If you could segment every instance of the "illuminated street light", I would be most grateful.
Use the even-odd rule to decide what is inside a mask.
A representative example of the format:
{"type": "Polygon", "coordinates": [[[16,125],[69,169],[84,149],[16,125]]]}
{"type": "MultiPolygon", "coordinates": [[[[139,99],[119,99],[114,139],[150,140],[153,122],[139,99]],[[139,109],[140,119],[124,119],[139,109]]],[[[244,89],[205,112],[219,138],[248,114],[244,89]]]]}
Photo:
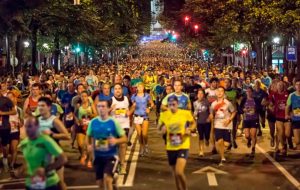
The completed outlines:
{"type": "Polygon", "coordinates": [[[28,41],[24,41],[24,47],[27,48],[29,47],[30,43],[28,41]]]}
{"type": "Polygon", "coordinates": [[[273,41],[275,44],[279,44],[280,42],[280,38],[279,37],[275,37],[274,39],[273,37],[273,41]]]}
{"type": "Polygon", "coordinates": [[[197,30],[199,29],[199,25],[195,24],[197,25],[194,25],[194,29],[197,30]]]}
{"type": "Polygon", "coordinates": [[[49,45],[46,43],[44,43],[43,46],[45,49],[49,49],[49,45]]]}

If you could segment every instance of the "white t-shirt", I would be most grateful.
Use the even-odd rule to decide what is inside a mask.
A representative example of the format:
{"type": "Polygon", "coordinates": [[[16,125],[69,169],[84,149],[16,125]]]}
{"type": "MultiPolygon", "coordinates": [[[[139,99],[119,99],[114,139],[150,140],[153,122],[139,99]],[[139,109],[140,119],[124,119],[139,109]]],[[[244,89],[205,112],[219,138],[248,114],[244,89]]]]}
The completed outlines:
{"type": "Polygon", "coordinates": [[[112,97],[112,106],[114,107],[111,113],[112,117],[117,120],[120,124],[120,126],[124,129],[129,128],[130,126],[130,121],[128,116],[127,115],[127,111],[129,110],[129,106],[130,106],[128,98],[125,96],[123,96],[123,100],[121,101],[117,100],[115,97],[112,97]]]}
{"type": "Polygon", "coordinates": [[[225,98],[222,102],[214,101],[211,106],[211,112],[214,116],[214,128],[219,129],[231,129],[233,128],[233,124],[231,121],[226,127],[224,124],[225,121],[230,118],[231,114],[231,113],[235,111],[235,109],[231,102],[226,99],[225,98]]]}

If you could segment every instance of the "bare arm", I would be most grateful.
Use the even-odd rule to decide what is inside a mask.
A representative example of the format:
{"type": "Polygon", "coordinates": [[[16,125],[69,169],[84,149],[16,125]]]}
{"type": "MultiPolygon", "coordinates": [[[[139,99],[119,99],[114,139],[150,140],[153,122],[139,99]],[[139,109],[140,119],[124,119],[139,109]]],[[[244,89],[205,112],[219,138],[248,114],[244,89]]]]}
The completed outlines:
{"type": "Polygon", "coordinates": [[[61,153],[63,154],[61,154],[57,157],[53,163],[49,164],[46,168],[46,173],[50,171],[55,170],[61,167],[65,164],[67,163],[67,156],[66,158],[65,154],[61,153]]]}
{"type": "Polygon", "coordinates": [[[53,122],[53,124],[56,129],[59,133],[57,134],[58,133],[53,133],[52,137],[55,139],[64,140],[70,140],[70,137],[67,130],[62,122],[63,121],[60,121],[57,117],[53,122]]]}

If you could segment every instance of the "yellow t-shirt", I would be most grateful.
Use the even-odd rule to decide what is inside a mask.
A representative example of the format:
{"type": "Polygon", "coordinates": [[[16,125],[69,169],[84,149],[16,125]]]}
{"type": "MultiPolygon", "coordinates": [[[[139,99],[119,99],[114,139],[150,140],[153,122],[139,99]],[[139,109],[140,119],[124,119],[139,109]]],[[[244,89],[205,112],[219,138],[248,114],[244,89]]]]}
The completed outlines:
{"type": "Polygon", "coordinates": [[[166,150],[172,150],[189,149],[190,147],[190,137],[186,135],[184,135],[185,133],[185,127],[187,122],[191,122],[193,121],[193,117],[190,111],[186,110],[182,110],[180,109],[175,113],[173,113],[169,110],[165,112],[162,112],[159,119],[159,124],[164,124],[166,128],[167,134],[167,139],[166,150]]]}

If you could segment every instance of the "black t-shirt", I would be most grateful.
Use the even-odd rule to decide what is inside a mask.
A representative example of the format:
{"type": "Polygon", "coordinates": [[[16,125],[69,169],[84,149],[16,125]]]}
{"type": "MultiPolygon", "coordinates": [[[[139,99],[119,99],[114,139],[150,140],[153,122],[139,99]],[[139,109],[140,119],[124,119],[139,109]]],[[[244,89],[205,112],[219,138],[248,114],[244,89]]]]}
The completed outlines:
{"type": "Polygon", "coordinates": [[[190,99],[192,102],[197,99],[197,96],[198,90],[202,88],[201,86],[197,84],[192,84],[194,85],[189,85],[185,86],[185,91],[188,95],[189,93],[190,99]]]}
{"type": "MultiPolygon", "coordinates": [[[[0,96],[0,111],[6,112],[12,110],[14,106],[12,101],[8,98],[3,96],[0,96]]],[[[0,130],[4,129],[8,129],[10,128],[9,117],[10,116],[6,115],[4,116],[0,116],[0,130]]]]}

